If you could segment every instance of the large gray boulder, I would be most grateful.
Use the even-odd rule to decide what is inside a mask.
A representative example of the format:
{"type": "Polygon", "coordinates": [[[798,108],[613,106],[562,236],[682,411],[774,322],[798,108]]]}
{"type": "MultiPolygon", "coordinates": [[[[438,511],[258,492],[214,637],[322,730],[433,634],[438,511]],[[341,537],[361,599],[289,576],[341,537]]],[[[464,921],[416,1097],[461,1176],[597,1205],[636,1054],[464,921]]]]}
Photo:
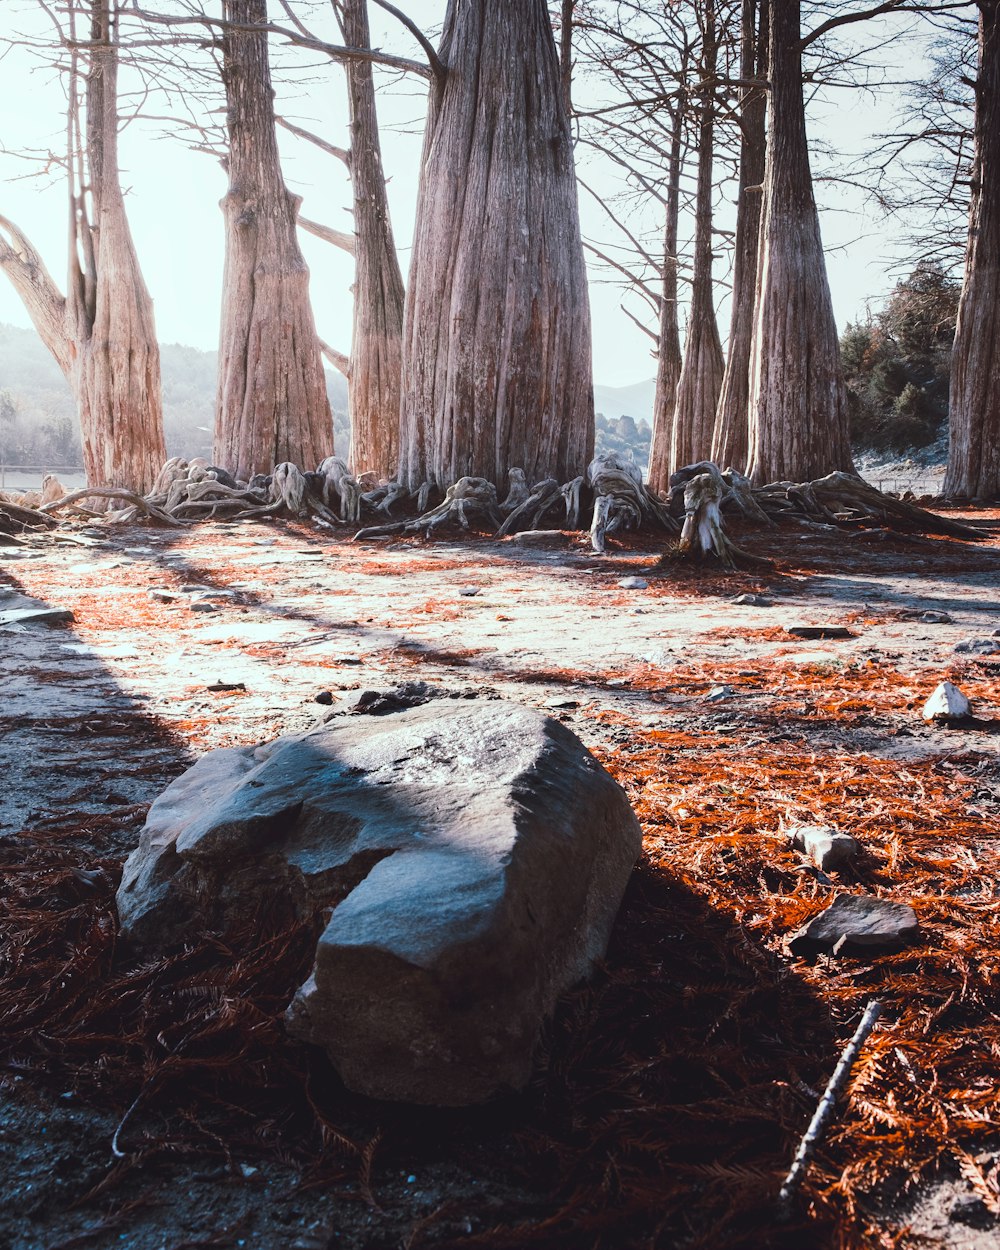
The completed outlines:
{"type": "Polygon", "coordinates": [[[560,993],[586,976],[603,952],[642,839],[624,793],[570,731],[537,711],[500,701],[437,701],[384,714],[342,716],[301,735],[254,748],[211,751],[169,787],[152,806],[138,847],[127,862],[117,902],[124,936],[142,948],[166,948],[208,930],[238,936],[258,918],[329,917],[319,940],[312,975],[291,997],[286,1026],[294,1036],[324,1047],[347,1085],[370,1096],[441,1105],[470,1104],[527,1081],[540,1028],[560,993]]]}

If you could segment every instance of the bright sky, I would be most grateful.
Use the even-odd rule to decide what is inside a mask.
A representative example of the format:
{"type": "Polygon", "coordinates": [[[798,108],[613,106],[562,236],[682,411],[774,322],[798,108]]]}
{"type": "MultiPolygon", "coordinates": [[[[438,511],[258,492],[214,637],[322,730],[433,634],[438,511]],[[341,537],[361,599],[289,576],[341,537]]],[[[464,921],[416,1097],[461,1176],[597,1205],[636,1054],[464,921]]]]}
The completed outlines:
{"type": "MultiPolygon", "coordinates": [[[[160,340],[211,349],[217,345],[223,247],[222,217],[217,205],[225,190],[224,172],[212,157],[191,152],[173,138],[156,138],[152,128],[132,124],[122,136],[121,162],[133,230],[146,279],[154,298],[160,340]]],[[[62,95],[56,75],[49,68],[32,68],[24,51],[8,43],[17,30],[42,31],[32,0],[0,0],[0,140],[7,151],[62,149],[62,95]]],[[[862,316],[866,300],[877,300],[893,285],[892,240],[882,223],[865,212],[860,194],[821,185],[822,226],[838,323],[862,316]]],[[[420,79],[405,81],[381,80],[380,113],[394,224],[406,275],[415,201],[425,91],[420,79]]],[[[12,155],[0,155],[0,213],[20,224],[41,252],[60,285],[67,265],[65,191],[59,180],[28,178],[34,167],[12,155]]],[[[606,385],[623,385],[649,378],[655,371],[648,340],[619,310],[621,292],[603,280],[592,283],[595,379],[606,385]]],[[[278,111],[336,143],[346,145],[346,108],[342,70],[324,58],[311,57],[278,82],[278,111]]],[[[284,139],[286,181],[303,196],[302,214],[349,231],[349,181],[339,162],[298,141],[284,139]]],[[[320,336],[346,352],[350,341],[352,263],[346,255],[307,236],[302,241],[312,275],[312,296],[320,336]]],[[[810,117],[815,132],[841,153],[856,151],[872,131],[891,127],[892,105],[856,91],[841,91],[816,104],[810,117]]],[[[404,55],[419,55],[411,37],[373,9],[374,42],[404,55]]],[[[28,317],[8,282],[0,277],[0,321],[28,326],[28,317]]],[[[431,31],[443,16],[444,0],[409,0],[406,10],[431,31]]],[[[607,238],[609,229],[585,198],[581,206],[585,233],[596,239],[607,238]]],[[[158,114],[165,110],[161,102],[150,106],[158,114]]]]}

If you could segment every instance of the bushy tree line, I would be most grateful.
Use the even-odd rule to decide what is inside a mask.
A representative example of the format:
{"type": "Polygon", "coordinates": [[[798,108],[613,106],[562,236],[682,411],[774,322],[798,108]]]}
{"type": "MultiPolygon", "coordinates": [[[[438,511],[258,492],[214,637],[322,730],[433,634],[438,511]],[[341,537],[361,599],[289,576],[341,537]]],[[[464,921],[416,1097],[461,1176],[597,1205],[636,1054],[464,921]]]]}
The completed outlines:
{"type": "Polygon", "coordinates": [[[852,441],[858,449],[882,452],[899,452],[926,447],[938,440],[946,431],[952,350],[961,286],[937,264],[925,264],[898,283],[883,308],[863,323],[848,325],[840,341],[850,404],[852,441]]]}

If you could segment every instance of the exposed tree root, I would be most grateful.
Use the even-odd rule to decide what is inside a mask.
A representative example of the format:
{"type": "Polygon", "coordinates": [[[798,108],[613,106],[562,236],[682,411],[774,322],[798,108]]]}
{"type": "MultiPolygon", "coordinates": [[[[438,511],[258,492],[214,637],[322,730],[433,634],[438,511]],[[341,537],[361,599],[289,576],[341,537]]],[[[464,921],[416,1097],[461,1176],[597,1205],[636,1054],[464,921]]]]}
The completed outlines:
{"type": "Polygon", "coordinates": [[[706,461],[702,466],[707,470],[689,479],[684,486],[683,495],[685,519],[678,546],[679,555],[703,559],[710,555],[716,556],[727,570],[734,570],[738,562],[765,563],[770,562],[745,551],[734,544],[725,534],[721,514],[721,504],[728,486],[716,466],[706,461]]]}
{"type": "Polygon", "coordinates": [[[54,477],[42,484],[46,500],[36,509],[0,499],[0,534],[12,535],[24,528],[55,525],[50,515],[89,498],[119,502],[123,507],[99,516],[107,523],[131,523],[141,518],[177,527],[205,519],[249,520],[282,515],[310,517],[323,526],[359,525],[365,513],[388,518],[401,500],[415,501],[417,515],[357,529],[354,537],[361,540],[400,534],[434,534],[453,521],[465,531],[475,524],[492,529],[498,538],[556,520],[569,530],[579,530],[585,508],[592,508],[590,539],[594,552],[604,552],[608,536],[645,525],[680,534],[678,551],[682,556],[718,559],[727,570],[742,562],[765,562],[732,542],[725,533],[724,518],[727,512],[754,524],[772,526],[781,522],[827,526],[856,526],[875,521],[883,527],[970,539],[984,538],[982,531],[886,495],[851,474],[835,473],[811,483],[779,482],[755,489],[744,475],[706,461],[684,467],[672,476],[667,502],[649,491],[635,462],[608,452],[593,459],[586,474],[563,484],[549,477],[530,486],[522,468],[510,469],[508,495],[499,503],[494,485],[483,478],[463,477],[450,488],[439,505],[428,507],[433,488],[429,482],[409,493],[396,478],[378,484],[372,475],[354,476],[343,459],[328,456],[312,473],[286,462],[244,484],[201,457],[188,462],[176,456],[164,464],[149,495],[143,497],[126,490],[88,487],[66,495],[54,477]]]}
{"type": "Polygon", "coordinates": [[[600,553],[604,551],[606,537],[622,530],[637,528],[647,521],[651,522],[666,530],[676,532],[679,527],[664,503],[647,489],[642,480],[641,472],[633,462],[608,452],[595,458],[587,468],[587,481],[594,494],[594,508],[590,532],[593,551],[600,553]]]}
{"type": "Polygon", "coordinates": [[[494,530],[502,525],[495,487],[485,479],[473,477],[463,477],[449,488],[442,503],[412,520],[398,522],[361,529],[355,536],[356,540],[400,534],[411,534],[423,532],[429,536],[433,531],[453,519],[457,519],[464,530],[471,529],[470,518],[478,513],[494,530]]]}

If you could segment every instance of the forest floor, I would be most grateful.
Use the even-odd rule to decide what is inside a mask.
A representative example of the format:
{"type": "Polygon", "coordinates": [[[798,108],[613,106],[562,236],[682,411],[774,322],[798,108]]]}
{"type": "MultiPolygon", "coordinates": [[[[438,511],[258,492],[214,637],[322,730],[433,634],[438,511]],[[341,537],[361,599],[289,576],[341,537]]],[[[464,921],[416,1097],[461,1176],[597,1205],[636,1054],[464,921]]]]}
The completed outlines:
{"type": "Polygon", "coordinates": [[[37,603],[73,611],[69,624],[0,625],[0,1186],[0,1250],[182,1250],[195,1247],[389,1250],[396,1247],[710,1247],[714,1250],[929,1245],[981,1250],[1000,1235],[1000,1014],[1000,657],[954,650],[1000,630],[1000,511],[963,514],[992,535],[985,543],[794,527],[737,536],[773,564],[730,576],[660,558],[665,544],[647,535],[595,557],[575,535],[540,550],[486,540],[357,544],[301,524],[205,525],[183,531],[67,529],[0,552],[0,614],[37,603]],[[238,953],[210,941],[167,959],[139,962],[115,944],[114,887],[152,799],[202,751],[304,730],[330,709],[315,701],[414,680],[493,691],[547,710],[575,731],[627,790],[647,837],[604,964],[590,984],[567,996],[542,1044],[535,1082],[523,1093],[474,1111],[405,1110],[347,1094],[320,1055],[283,1037],[280,1011],[309,961],[302,934],[273,935],[238,953]],[[807,960],[789,955],[786,938],[842,891],[911,903],[921,923],[919,943],[894,956],[807,960]],[[791,1221],[778,1223],[774,1198],[822,1089],[870,997],[886,1008],[810,1170],[791,1221]],[[831,823],[860,839],[864,852],[851,872],[828,880],[789,846],[783,827],[797,821],[831,823]],[[974,718],[950,729],[923,723],[920,706],[945,677],[970,696],[974,718]],[[788,628],[847,625],[850,638],[802,641],[788,628]]]}

